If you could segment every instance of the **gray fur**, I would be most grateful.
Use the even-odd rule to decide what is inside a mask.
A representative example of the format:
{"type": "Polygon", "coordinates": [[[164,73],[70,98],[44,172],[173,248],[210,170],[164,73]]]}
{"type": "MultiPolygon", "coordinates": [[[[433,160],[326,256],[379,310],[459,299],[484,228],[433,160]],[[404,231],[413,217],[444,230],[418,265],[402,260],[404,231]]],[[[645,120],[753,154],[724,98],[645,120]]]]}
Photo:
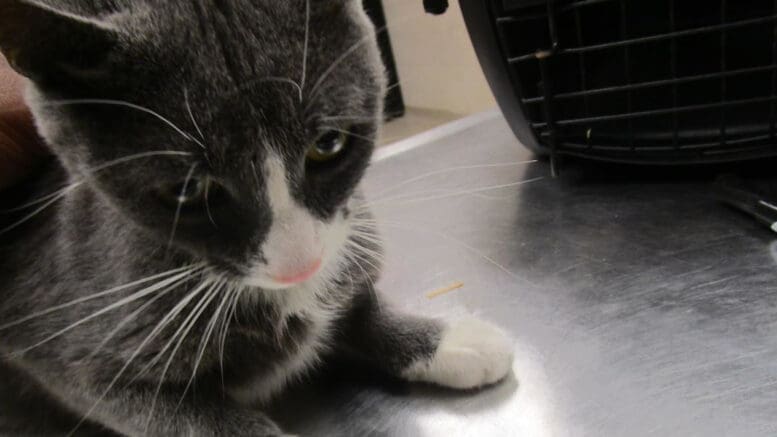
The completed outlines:
{"type": "MultiPolygon", "coordinates": [[[[305,37],[306,1],[196,0],[192,1],[132,0],[50,0],[35,2],[0,0],[0,47],[20,71],[34,81],[28,96],[39,130],[55,156],[35,178],[12,192],[0,193],[0,205],[5,208],[23,205],[71,183],[81,183],[34,217],[0,236],[0,382],[0,432],[13,435],[69,432],[86,416],[78,431],[132,435],[281,435],[276,425],[256,408],[238,403],[230,394],[288,364],[311,337],[325,340],[320,354],[352,354],[397,376],[414,361],[433,355],[442,329],[436,322],[397,315],[384,308],[371,285],[378,278],[377,237],[352,235],[348,238],[369,249],[358,256],[363,262],[343,259],[316,299],[331,317],[331,334],[321,334],[306,311],[287,313],[278,292],[240,286],[249,259],[259,251],[272,222],[261,165],[270,152],[283,158],[294,199],[321,220],[369,218],[362,208],[350,210],[374,144],[361,138],[377,134],[385,82],[371,28],[356,0],[310,0],[309,45],[302,99],[292,82],[301,82],[305,37]],[[153,283],[128,288],[17,323],[20,318],[172,269],[201,264],[208,270],[91,319],[34,348],[29,347],[153,283]],[[224,285],[206,306],[164,373],[169,353],[139,376],[210,289],[205,287],[170,325],[129,360],[160,320],[208,278],[225,277],[224,285]],[[348,156],[333,168],[308,168],[303,162],[306,148],[326,124],[324,116],[356,115],[358,123],[338,126],[355,132],[348,156]],[[183,211],[169,246],[174,211],[156,198],[158,190],[178,184],[191,172],[218,182],[221,191],[213,193],[207,210],[183,211]],[[185,134],[147,113],[114,104],[60,104],[71,99],[105,99],[137,103],[162,115],[185,134]],[[198,366],[199,347],[211,317],[229,323],[221,365],[220,328],[206,343],[198,366]],[[96,172],[90,170],[130,155],[159,151],[177,151],[185,154],[145,156],[96,172]],[[227,293],[240,293],[234,313],[223,310],[227,293]],[[58,419],[43,423],[36,417],[42,408],[58,419]],[[3,406],[23,404],[33,398],[37,411],[3,406]],[[122,321],[137,311],[137,316],[122,326],[122,321]],[[330,71],[334,61],[354,48],[330,71]],[[105,344],[106,335],[119,328],[105,344]]],[[[15,223],[41,204],[0,217],[0,229],[15,223]]],[[[261,401],[274,394],[257,393],[261,401]]]]}

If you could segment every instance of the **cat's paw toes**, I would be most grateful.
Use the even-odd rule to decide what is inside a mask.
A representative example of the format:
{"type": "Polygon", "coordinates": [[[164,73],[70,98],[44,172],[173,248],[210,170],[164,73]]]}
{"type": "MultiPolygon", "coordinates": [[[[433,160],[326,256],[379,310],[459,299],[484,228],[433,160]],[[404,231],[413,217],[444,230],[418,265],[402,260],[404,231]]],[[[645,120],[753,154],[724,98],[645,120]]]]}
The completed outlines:
{"type": "Polygon", "coordinates": [[[443,331],[440,343],[434,355],[429,359],[414,363],[402,374],[407,380],[429,382],[448,387],[460,389],[475,388],[494,383],[505,377],[511,369],[513,358],[513,349],[511,343],[503,331],[491,324],[475,319],[465,319],[447,326],[443,331]]]}

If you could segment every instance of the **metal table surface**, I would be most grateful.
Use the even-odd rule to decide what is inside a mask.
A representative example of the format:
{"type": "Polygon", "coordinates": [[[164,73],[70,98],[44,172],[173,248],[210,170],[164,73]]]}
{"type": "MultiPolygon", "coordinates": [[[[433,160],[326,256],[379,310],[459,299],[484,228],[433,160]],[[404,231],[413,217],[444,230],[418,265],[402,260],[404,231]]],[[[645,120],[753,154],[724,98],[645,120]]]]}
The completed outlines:
{"type": "Polygon", "coordinates": [[[314,436],[719,436],[777,436],[777,243],[766,229],[711,200],[706,182],[614,181],[573,172],[552,180],[547,163],[510,164],[532,158],[517,142],[502,118],[494,111],[381,151],[366,180],[366,188],[381,222],[387,249],[385,272],[379,286],[394,303],[413,312],[449,317],[471,314],[494,322],[509,331],[515,344],[514,376],[493,388],[465,393],[420,386],[366,385],[362,379],[343,374],[329,382],[296,388],[279,405],[277,414],[288,430],[314,436]],[[461,280],[465,287],[432,299],[425,298],[425,292],[461,280]],[[453,169],[481,164],[498,166],[453,169]]]}

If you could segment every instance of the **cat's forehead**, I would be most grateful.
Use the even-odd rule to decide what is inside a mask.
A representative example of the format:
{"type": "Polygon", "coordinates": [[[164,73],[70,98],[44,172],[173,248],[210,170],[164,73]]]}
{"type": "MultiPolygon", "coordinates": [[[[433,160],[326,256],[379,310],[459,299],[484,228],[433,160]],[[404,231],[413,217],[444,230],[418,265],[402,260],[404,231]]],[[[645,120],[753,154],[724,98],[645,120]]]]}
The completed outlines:
{"type": "MultiPolygon", "coordinates": [[[[261,76],[288,79],[310,87],[335,61],[349,63],[347,59],[337,60],[344,55],[355,58],[368,46],[370,27],[366,25],[364,12],[350,0],[318,1],[314,0],[262,1],[237,0],[228,2],[217,0],[208,0],[201,2],[169,2],[149,16],[140,13],[137,32],[144,34],[140,39],[141,45],[146,45],[157,61],[179,60],[193,67],[204,77],[212,78],[220,75],[239,85],[261,76]],[[170,17],[176,12],[180,14],[175,18],[170,17]]],[[[213,84],[221,87],[220,80],[213,84]]],[[[168,65],[174,69],[180,66],[168,65]]]]}
{"type": "Polygon", "coordinates": [[[380,90],[381,70],[372,53],[372,28],[356,2],[348,0],[319,1],[315,0],[222,2],[213,0],[208,8],[197,2],[165,6],[171,9],[186,9],[178,12],[188,19],[170,19],[172,10],[155,19],[165,22],[149,29],[147,38],[157,39],[151,46],[157,58],[155,67],[165,71],[153,73],[153,77],[162,78],[171,94],[178,94],[176,88],[183,87],[189,90],[190,103],[215,118],[236,113],[245,114],[270,122],[282,123],[294,115],[309,117],[336,112],[359,111],[359,106],[380,90]]]}

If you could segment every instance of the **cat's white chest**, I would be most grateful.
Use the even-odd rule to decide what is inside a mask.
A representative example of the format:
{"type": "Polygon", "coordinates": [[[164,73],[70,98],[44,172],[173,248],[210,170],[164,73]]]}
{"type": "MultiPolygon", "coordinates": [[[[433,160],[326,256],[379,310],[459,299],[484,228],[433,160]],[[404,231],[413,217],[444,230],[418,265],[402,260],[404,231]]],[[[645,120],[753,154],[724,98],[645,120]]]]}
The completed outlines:
{"type": "Polygon", "coordinates": [[[290,382],[302,376],[319,362],[319,358],[331,342],[332,325],[337,316],[338,310],[323,303],[317,296],[315,292],[307,287],[302,287],[283,291],[279,295],[277,304],[281,313],[280,320],[286,320],[290,317],[297,316],[309,322],[308,334],[299,341],[294,351],[285,358],[274,363],[270,372],[259,375],[240,387],[236,387],[231,390],[231,394],[236,401],[245,404],[261,403],[268,400],[274,395],[278,393],[290,382]]]}

